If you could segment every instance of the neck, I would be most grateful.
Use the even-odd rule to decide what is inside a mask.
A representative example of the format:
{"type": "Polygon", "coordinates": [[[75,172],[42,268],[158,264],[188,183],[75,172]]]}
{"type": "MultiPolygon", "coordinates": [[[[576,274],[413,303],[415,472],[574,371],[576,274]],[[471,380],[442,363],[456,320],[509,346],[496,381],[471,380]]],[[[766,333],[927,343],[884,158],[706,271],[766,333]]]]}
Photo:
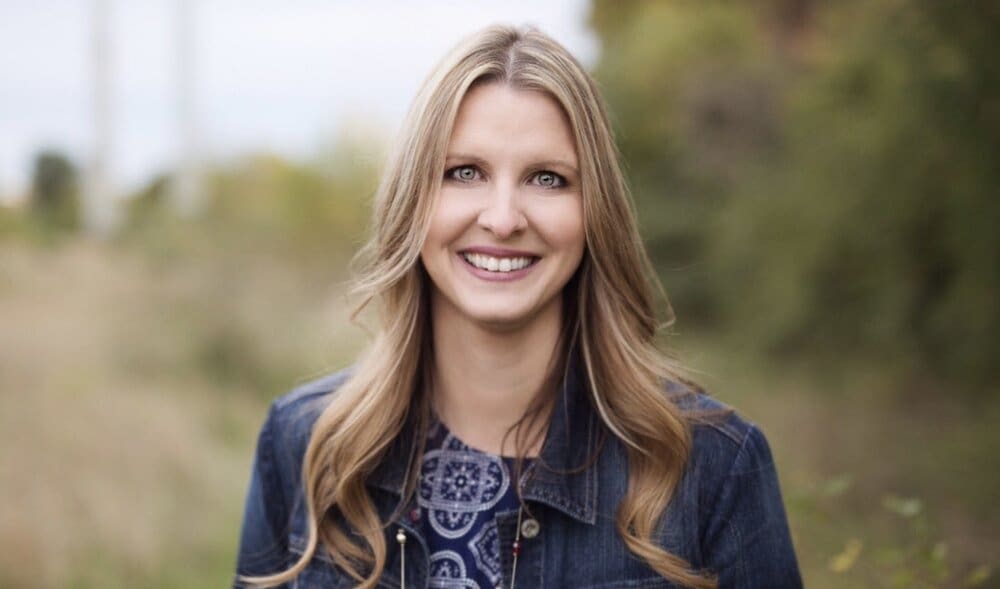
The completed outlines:
{"type": "MultiPolygon", "coordinates": [[[[561,301],[557,299],[528,323],[516,329],[499,330],[468,320],[436,294],[432,298],[432,313],[434,357],[432,398],[436,412],[451,432],[471,447],[494,454],[515,455],[514,435],[504,437],[511,427],[521,419],[538,396],[551,392],[544,389],[552,360],[556,352],[562,320],[561,301]]],[[[526,450],[527,456],[535,456],[540,449],[543,436],[539,435],[548,424],[548,409],[538,419],[528,420],[533,428],[524,432],[526,440],[539,440],[526,450]]]]}

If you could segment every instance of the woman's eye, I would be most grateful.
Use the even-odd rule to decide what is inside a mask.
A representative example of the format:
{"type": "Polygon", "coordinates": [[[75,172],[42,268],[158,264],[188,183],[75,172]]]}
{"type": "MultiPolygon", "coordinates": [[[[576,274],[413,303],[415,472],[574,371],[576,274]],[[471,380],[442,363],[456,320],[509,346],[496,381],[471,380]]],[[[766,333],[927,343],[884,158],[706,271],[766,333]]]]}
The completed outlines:
{"type": "Polygon", "coordinates": [[[477,179],[478,173],[477,169],[475,167],[466,165],[467,166],[458,166],[449,170],[446,175],[449,178],[462,181],[472,181],[477,179]]]}
{"type": "Polygon", "coordinates": [[[542,171],[536,174],[534,179],[536,184],[545,188],[561,188],[567,183],[563,177],[553,172],[542,171]]]}

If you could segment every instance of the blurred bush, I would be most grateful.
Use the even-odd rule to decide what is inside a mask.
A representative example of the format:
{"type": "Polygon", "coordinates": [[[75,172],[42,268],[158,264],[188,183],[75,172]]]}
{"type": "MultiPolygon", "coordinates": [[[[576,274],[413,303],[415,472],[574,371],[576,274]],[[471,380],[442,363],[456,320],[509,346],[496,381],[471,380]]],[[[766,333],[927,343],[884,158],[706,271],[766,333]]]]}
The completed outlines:
{"type": "MultiPolygon", "coordinates": [[[[894,493],[883,493],[880,502],[881,509],[870,514],[864,524],[854,521],[845,526],[841,520],[851,511],[844,503],[853,492],[853,477],[847,473],[797,489],[790,503],[801,520],[809,521],[809,529],[828,540],[838,539],[841,548],[827,559],[822,575],[824,585],[893,589],[916,588],[931,589],[951,587],[968,588],[994,586],[993,570],[990,564],[956,562],[935,516],[919,497],[903,497],[894,493]]],[[[812,569],[813,580],[820,580],[820,570],[812,569]]]]}
{"type": "MultiPolygon", "coordinates": [[[[126,222],[116,240],[123,250],[136,252],[167,280],[155,306],[172,320],[163,323],[158,343],[144,340],[138,332],[124,339],[148,343],[124,352],[132,356],[135,370],[153,372],[192,370],[218,384],[241,386],[267,399],[317,365],[317,353],[302,349],[309,343],[284,323],[325,305],[334,285],[344,281],[347,261],[363,239],[369,212],[368,202],[376,186],[382,146],[376,137],[352,130],[337,138],[333,144],[310,161],[294,162],[272,154],[256,154],[208,168],[204,184],[207,191],[202,213],[194,218],[181,218],[173,212],[170,199],[171,176],[161,175],[128,199],[126,222]]],[[[338,332],[334,346],[350,349],[360,343],[338,332]]]]}
{"type": "Polygon", "coordinates": [[[31,211],[34,217],[46,228],[54,231],[75,229],[78,225],[78,199],[77,170],[67,157],[60,152],[50,151],[43,151],[36,156],[34,163],[30,199],[31,211]]]}
{"type": "Polygon", "coordinates": [[[122,232],[123,242],[160,251],[168,257],[175,247],[188,251],[204,247],[238,256],[280,258],[305,267],[329,264],[331,255],[338,259],[352,254],[363,238],[368,219],[368,201],[377,185],[381,146],[376,138],[349,129],[336,139],[332,146],[311,161],[294,162],[273,154],[248,155],[232,162],[214,164],[205,171],[206,202],[201,215],[194,219],[177,219],[170,207],[170,175],[159,176],[128,199],[127,223],[122,232]]]}
{"type": "Polygon", "coordinates": [[[995,3],[942,4],[905,0],[883,3],[776,0],[752,2],[616,2],[596,0],[590,19],[604,46],[597,73],[611,105],[646,237],[683,323],[727,332],[766,354],[819,359],[826,365],[865,362],[890,367],[904,379],[931,373],[978,390],[988,389],[1000,374],[993,357],[1000,346],[1000,234],[995,229],[1000,223],[1000,68],[990,46],[1000,15],[995,3]]]}
{"type": "Polygon", "coordinates": [[[78,168],[61,150],[47,149],[38,153],[33,159],[31,169],[31,184],[25,202],[14,205],[0,206],[0,240],[26,241],[41,246],[54,246],[80,228],[80,193],[78,168]]]}

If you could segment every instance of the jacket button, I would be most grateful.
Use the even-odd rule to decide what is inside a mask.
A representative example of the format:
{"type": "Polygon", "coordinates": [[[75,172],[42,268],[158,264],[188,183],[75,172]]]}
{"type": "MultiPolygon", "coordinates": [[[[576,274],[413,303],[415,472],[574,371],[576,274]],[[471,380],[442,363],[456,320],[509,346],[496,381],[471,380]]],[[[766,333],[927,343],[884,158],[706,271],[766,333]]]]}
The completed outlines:
{"type": "Polygon", "coordinates": [[[521,535],[529,539],[537,536],[540,531],[540,524],[535,518],[528,518],[523,521],[521,525],[521,535]]]}

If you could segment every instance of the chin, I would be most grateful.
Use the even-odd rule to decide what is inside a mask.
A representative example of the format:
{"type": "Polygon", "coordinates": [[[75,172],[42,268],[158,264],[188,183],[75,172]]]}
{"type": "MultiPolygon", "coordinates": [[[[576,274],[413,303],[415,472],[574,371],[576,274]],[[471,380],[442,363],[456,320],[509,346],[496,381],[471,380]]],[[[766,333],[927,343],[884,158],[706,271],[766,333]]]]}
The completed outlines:
{"type": "Polygon", "coordinates": [[[537,321],[547,321],[546,317],[554,310],[553,305],[559,306],[560,299],[558,295],[548,299],[539,299],[535,297],[512,297],[505,300],[501,299],[493,300],[469,300],[464,304],[455,305],[463,316],[476,323],[497,331],[512,331],[526,327],[537,321]]]}
{"type": "Polygon", "coordinates": [[[551,311],[553,303],[558,305],[559,297],[558,293],[551,297],[539,296],[538,292],[492,292],[475,289],[458,288],[448,293],[435,289],[432,296],[435,313],[441,313],[445,322],[455,321],[477,326],[499,332],[511,332],[531,325],[534,321],[541,320],[551,311]]]}
{"type": "Polygon", "coordinates": [[[514,329],[528,324],[535,315],[527,311],[513,311],[509,308],[501,309],[492,308],[490,309],[471,309],[467,310],[466,314],[471,320],[484,326],[494,329],[514,329]]]}

